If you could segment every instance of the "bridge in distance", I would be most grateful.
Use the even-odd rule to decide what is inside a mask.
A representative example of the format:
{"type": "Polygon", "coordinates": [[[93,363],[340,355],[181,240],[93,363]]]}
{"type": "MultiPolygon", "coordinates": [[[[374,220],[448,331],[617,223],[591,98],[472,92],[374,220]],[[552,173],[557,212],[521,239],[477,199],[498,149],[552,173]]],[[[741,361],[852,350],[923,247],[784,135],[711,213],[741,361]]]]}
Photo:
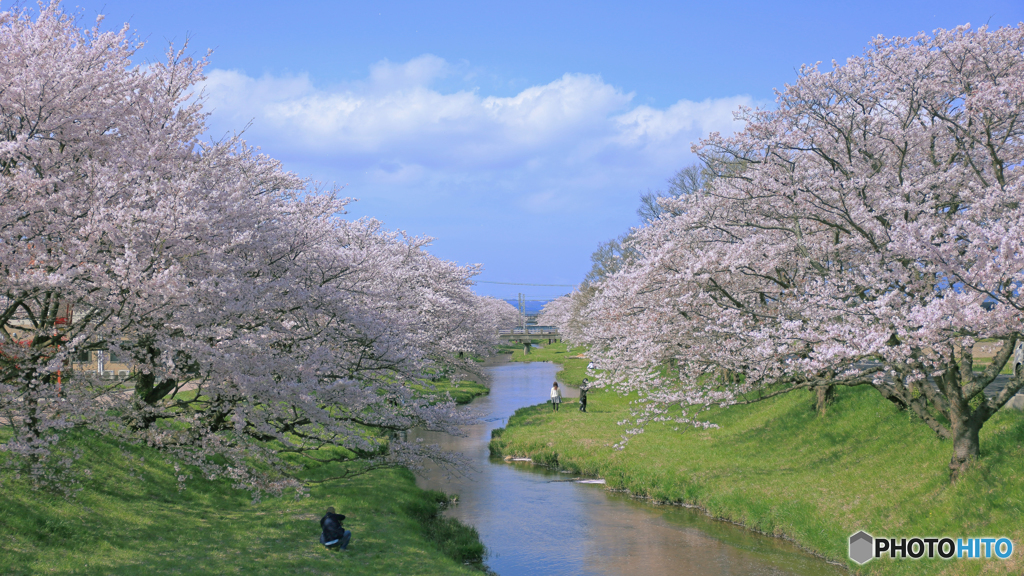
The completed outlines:
{"type": "Polygon", "coordinates": [[[561,337],[556,327],[538,326],[527,326],[526,328],[518,327],[510,329],[499,329],[498,332],[499,339],[514,342],[525,343],[534,340],[547,340],[549,344],[560,341],[561,337]]]}

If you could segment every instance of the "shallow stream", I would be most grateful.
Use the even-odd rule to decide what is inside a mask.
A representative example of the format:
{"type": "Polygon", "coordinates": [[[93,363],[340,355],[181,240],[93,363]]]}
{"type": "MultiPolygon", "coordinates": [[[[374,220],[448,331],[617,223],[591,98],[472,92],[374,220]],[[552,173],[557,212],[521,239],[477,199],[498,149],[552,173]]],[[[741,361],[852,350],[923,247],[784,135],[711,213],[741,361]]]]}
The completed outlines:
{"type": "MultiPolygon", "coordinates": [[[[446,513],[476,527],[489,553],[485,563],[500,576],[537,575],[631,575],[785,575],[816,576],[846,574],[845,570],[808,555],[787,541],[763,536],[726,522],[713,520],[699,511],[678,506],[649,504],[609,490],[605,485],[569,482],[574,477],[525,462],[508,463],[489,456],[488,445],[492,428],[502,427],[516,409],[546,401],[557,367],[550,363],[501,363],[487,368],[492,392],[474,401],[470,407],[485,414],[483,423],[467,428],[467,438],[421,432],[424,440],[466,454],[477,469],[464,477],[450,478],[442,471],[432,470],[418,481],[420,486],[459,495],[459,503],[446,513]]],[[[562,387],[565,398],[579,395],[576,388],[562,387]]],[[[575,403],[562,406],[562,410],[577,409],[575,403]]]]}

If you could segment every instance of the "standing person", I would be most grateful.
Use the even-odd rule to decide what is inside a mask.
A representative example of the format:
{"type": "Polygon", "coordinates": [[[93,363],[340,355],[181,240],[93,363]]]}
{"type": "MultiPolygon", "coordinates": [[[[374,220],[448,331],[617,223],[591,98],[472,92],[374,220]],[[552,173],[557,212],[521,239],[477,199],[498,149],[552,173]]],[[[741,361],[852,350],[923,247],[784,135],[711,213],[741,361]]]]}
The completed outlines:
{"type": "Polygon", "coordinates": [[[325,516],[319,521],[322,528],[322,533],[320,537],[320,542],[329,548],[337,545],[341,550],[347,550],[347,546],[351,538],[352,532],[343,528],[343,523],[345,515],[336,514],[334,507],[328,507],[325,516]]]}
{"type": "Polygon", "coordinates": [[[550,394],[551,402],[553,407],[553,411],[558,411],[561,400],[561,393],[558,386],[557,382],[554,382],[550,394]]]}
{"type": "Polygon", "coordinates": [[[579,410],[585,413],[587,405],[587,391],[588,383],[587,379],[584,379],[580,388],[579,403],[580,403],[579,410]]]}

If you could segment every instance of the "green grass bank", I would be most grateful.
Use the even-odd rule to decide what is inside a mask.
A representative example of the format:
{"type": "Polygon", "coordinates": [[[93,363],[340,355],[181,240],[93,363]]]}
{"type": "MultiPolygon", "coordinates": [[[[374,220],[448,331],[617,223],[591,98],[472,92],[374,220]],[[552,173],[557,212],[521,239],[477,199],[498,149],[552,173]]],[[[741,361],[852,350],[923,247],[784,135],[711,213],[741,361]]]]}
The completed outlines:
{"type": "Polygon", "coordinates": [[[459,405],[467,404],[477,397],[484,395],[489,394],[489,389],[485,384],[469,380],[462,380],[454,382],[447,379],[441,379],[436,382],[432,382],[428,384],[414,385],[413,388],[425,393],[439,395],[443,396],[446,393],[459,405]]]}
{"type": "MultiPolygon", "coordinates": [[[[377,470],[348,480],[313,485],[307,496],[266,497],[255,503],[248,491],[235,490],[228,479],[207,480],[195,472],[179,492],[177,475],[191,473],[186,468],[176,472],[174,463],[152,448],[119,443],[88,432],[74,433],[71,444],[82,451],[78,477],[80,491],[71,499],[43,490],[33,490],[27,480],[16,478],[0,455],[0,574],[12,576],[45,574],[120,575],[157,574],[213,574],[482,575],[480,562],[465,564],[484,554],[476,530],[438,513],[449,498],[444,493],[419,489],[411,472],[404,469],[377,470]],[[319,545],[319,519],[329,505],[346,515],[345,526],[354,532],[348,551],[338,553],[319,545]]],[[[471,383],[441,383],[438,390],[453,387],[460,395],[485,393],[487,388],[471,383]]],[[[305,472],[311,479],[322,471],[310,467],[305,472]]]]}
{"type": "MultiPolygon", "coordinates": [[[[952,443],[938,440],[928,428],[869,389],[843,389],[824,418],[813,413],[810,393],[794,393],[760,403],[712,412],[709,419],[722,427],[706,430],[674,425],[648,425],[645,433],[632,438],[624,451],[613,450],[625,430],[616,423],[629,415],[630,399],[605,390],[590,393],[587,415],[571,409],[554,413],[543,404],[518,410],[505,429],[496,430],[490,447],[493,454],[526,457],[580,474],[605,478],[610,488],[629,490],[632,494],[657,500],[699,506],[713,516],[738,522],[758,531],[788,538],[831,561],[846,563],[853,573],[897,575],[1021,574],[1024,570],[1024,413],[1005,409],[982,429],[982,457],[962,480],[950,486],[947,469],[952,443]],[[847,537],[860,529],[877,536],[1009,537],[1016,546],[1009,560],[892,560],[884,556],[861,567],[847,561],[847,537]]],[[[532,360],[559,353],[554,344],[541,353],[533,351],[532,360]]]]}
{"type": "Polygon", "coordinates": [[[512,355],[511,361],[526,362],[551,362],[561,365],[562,369],[556,373],[556,379],[562,384],[579,387],[586,376],[586,368],[589,362],[586,358],[581,357],[585,350],[583,347],[567,349],[567,343],[557,343],[541,346],[533,345],[529,354],[524,353],[522,346],[516,348],[512,355]]]}

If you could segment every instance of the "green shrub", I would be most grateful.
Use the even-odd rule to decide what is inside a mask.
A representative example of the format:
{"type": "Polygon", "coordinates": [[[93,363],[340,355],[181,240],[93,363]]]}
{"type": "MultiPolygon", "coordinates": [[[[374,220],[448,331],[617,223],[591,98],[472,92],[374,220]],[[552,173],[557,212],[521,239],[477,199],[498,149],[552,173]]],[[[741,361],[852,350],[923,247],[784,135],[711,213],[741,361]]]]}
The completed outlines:
{"type": "Polygon", "coordinates": [[[442,512],[452,499],[442,491],[428,491],[427,497],[414,503],[407,509],[411,516],[417,518],[423,527],[425,536],[439,547],[445,555],[461,563],[481,564],[485,555],[485,547],[480,541],[478,532],[474,527],[466,525],[454,518],[444,516],[442,512]]]}

